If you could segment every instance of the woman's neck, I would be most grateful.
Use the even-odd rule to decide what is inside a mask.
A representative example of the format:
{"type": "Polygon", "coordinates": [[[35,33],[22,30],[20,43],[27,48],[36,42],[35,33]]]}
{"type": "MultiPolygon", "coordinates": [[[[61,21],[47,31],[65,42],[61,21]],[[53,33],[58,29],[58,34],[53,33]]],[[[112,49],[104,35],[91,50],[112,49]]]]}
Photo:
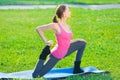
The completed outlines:
{"type": "Polygon", "coordinates": [[[65,24],[66,24],[66,18],[61,18],[60,21],[60,23],[65,24]]]}

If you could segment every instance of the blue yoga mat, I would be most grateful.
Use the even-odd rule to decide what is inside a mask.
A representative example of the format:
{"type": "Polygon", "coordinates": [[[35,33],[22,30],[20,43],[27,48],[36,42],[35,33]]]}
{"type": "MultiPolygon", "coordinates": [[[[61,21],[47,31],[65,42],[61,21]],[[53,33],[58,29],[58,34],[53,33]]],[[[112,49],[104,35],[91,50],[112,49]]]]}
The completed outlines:
{"type": "MultiPolygon", "coordinates": [[[[47,74],[43,76],[46,80],[54,79],[58,78],[56,79],[62,78],[69,77],[67,76],[77,75],[72,73],[73,72],[73,68],[55,68],[51,70],[47,73],[47,74]]],[[[12,78],[27,79],[33,79],[32,76],[32,74],[33,70],[28,70],[24,71],[10,73],[6,73],[0,72],[0,78],[12,78]]],[[[81,69],[85,71],[82,73],[79,74],[82,75],[88,73],[105,73],[109,71],[101,70],[100,70],[92,66],[87,67],[81,69]]]]}

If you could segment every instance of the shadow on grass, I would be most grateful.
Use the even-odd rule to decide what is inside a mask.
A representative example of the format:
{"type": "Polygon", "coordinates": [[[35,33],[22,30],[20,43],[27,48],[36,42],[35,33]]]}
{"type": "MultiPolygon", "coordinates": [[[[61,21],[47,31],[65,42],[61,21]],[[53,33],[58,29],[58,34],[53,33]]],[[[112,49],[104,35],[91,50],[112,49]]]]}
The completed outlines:
{"type": "Polygon", "coordinates": [[[65,79],[66,80],[112,80],[112,77],[110,73],[105,74],[107,73],[101,73],[97,74],[89,73],[91,74],[79,75],[71,76],[65,79]]]}
{"type": "Polygon", "coordinates": [[[97,74],[93,73],[87,73],[89,74],[79,75],[80,74],[76,75],[70,76],[66,78],[60,78],[58,79],[59,78],[55,79],[43,79],[46,80],[113,80],[113,79],[110,73],[101,73],[97,74]]]}
{"type": "MultiPolygon", "coordinates": [[[[87,74],[80,75],[78,74],[79,75],[74,75],[67,78],[51,79],[38,78],[32,79],[27,79],[28,80],[113,80],[113,79],[110,73],[101,73],[97,74],[93,73],[89,73],[87,74]]],[[[25,79],[21,79],[9,78],[4,78],[0,79],[1,80],[27,80],[25,79]]]]}

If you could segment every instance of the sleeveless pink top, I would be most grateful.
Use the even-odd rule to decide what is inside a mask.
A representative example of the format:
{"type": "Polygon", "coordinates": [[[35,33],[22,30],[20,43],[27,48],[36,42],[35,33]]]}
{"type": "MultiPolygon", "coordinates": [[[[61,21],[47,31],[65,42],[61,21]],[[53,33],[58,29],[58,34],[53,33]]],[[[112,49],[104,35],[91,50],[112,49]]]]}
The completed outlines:
{"type": "Polygon", "coordinates": [[[51,54],[55,57],[59,59],[63,58],[67,53],[68,49],[70,45],[70,43],[72,36],[72,32],[70,33],[66,32],[62,27],[60,24],[61,23],[57,23],[61,30],[61,33],[59,34],[55,34],[56,36],[57,43],[55,47],[51,50],[51,54]]]}

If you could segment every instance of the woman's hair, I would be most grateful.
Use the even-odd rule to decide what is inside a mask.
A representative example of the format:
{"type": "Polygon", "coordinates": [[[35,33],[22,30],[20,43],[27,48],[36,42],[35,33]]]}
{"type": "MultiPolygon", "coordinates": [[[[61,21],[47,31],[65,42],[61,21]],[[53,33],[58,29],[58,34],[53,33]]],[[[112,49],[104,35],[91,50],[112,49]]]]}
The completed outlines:
{"type": "Polygon", "coordinates": [[[60,20],[63,15],[64,10],[65,11],[67,6],[64,4],[62,4],[57,7],[55,16],[53,18],[53,22],[57,23],[58,22],[57,18],[57,16],[60,20]]]}

